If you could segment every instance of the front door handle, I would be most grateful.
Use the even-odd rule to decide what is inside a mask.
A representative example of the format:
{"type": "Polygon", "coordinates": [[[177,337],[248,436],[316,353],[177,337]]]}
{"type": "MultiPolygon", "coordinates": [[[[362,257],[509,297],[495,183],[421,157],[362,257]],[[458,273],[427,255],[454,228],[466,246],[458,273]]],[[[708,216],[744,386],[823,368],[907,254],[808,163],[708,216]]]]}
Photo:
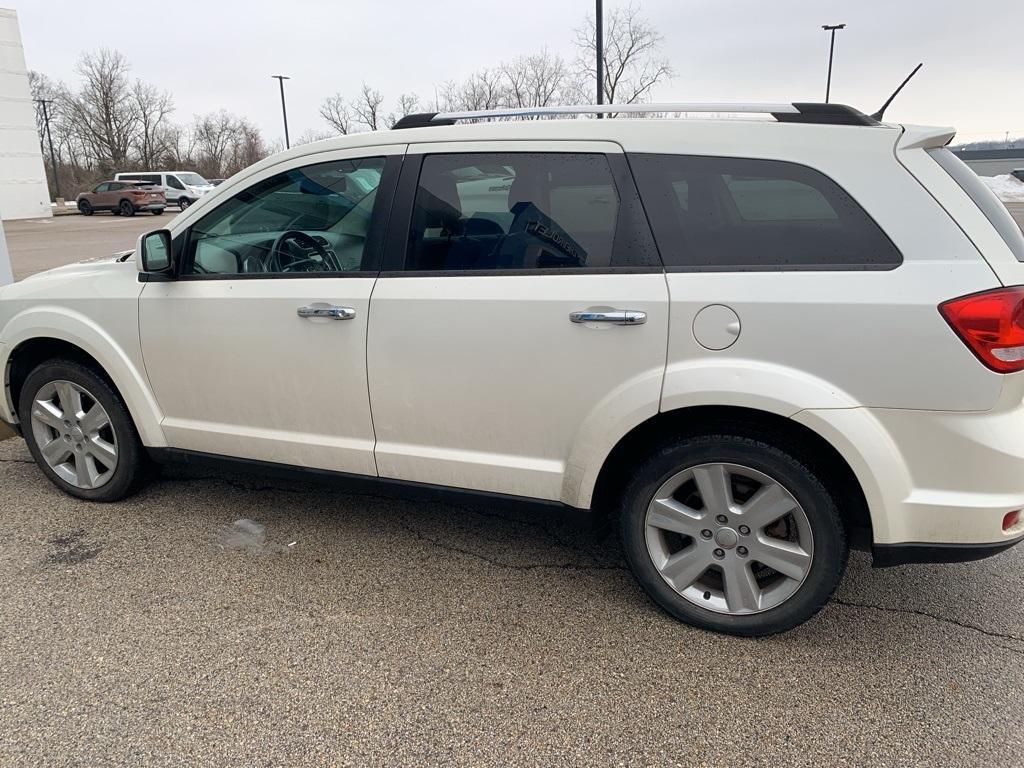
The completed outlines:
{"type": "Polygon", "coordinates": [[[601,322],[627,326],[645,324],[647,319],[646,313],[642,311],[612,309],[614,310],[588,310],[571,312],[569,316],[571,322],[578,323],[601,322]]]}
{"type": "Polygon", "coordinates": [[[350,320],[355,318],[356,314],[355,308],[339,306],[305,306],[297,309],[298,316],[304,318],[321,318],[339,320],[350,320]]]}

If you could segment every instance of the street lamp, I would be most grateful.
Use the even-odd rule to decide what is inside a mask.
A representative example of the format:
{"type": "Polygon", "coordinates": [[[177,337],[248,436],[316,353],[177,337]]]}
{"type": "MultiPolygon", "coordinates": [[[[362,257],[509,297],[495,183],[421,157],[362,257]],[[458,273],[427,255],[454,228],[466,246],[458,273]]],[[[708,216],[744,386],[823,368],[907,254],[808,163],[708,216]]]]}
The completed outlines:
{"type": "Polygon", "coordinates": [[[829,56],[828,70],[826,90],[825,103],[829,103],[830,95],[830,88],[832,71],[835,37],[836,31],[846,28],[846,23],[835,25],[822,25],[822,29],[831,33],[830,51],[829,56]]]}
{"type": "Polygon", "coordinates": [[[48,143],[54,179],[56,198],[61,198],[58,174],[58,169],[52,139],[50,128],[50,119],[48,111],[48,104],[54,103],[53,100],[39,99],[33,100],[42,105],[44,123],[46,135],[48,143]]]}
{"type": "Polygon", "coordinates": [[[281,102],[285,137],[286,149],[290,148],[290,144],[288,130],[287,116],[283,81],[291,78],[287,76],[279,75],[271,75],[272,79],[279,79],[281,102]]]}
{"type": "MultiPolygon", "coordinates": [[[[596,74],[596,103],[601,106],[604,102],[603,81],[603,6],[602,0],[596,0],[595,25],[596,74]]],[[[604,116],[600,113],[596,116],[600,118],[604,116]]]]}

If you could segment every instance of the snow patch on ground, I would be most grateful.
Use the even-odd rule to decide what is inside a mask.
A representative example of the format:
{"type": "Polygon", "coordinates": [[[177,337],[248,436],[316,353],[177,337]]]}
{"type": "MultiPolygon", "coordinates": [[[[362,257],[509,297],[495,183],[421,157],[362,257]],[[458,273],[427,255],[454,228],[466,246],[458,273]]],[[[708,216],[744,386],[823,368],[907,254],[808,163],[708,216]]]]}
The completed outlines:
{"type": "Polygon", "coordinates": [[[979,177],[1003,202],[1020,202],[1024,203],[1024,182],[1009,174],[991,177],[983,176],[979,177]]]}

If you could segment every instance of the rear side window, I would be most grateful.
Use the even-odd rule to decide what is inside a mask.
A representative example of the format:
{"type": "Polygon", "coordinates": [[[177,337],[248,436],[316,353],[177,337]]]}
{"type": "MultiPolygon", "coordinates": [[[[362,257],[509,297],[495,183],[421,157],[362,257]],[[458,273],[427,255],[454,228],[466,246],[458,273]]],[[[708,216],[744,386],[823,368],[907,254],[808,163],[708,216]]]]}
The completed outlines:
{"type": "Polygon", "coordinates": [[[613,269],[619,267],[659,267],[657,255],[648,239],[630,234],[643,231],[642,215],[634,197],[622,201],[609,160],[604,154],[519,152],[428,155],[423,158],[414,204],[405,267],[406,271],[451,271],[557,269],[613,269]]]}
{"type": "Polygon", "coordinates": [[[634,154],[629,158],[665,267],[680,269],[710,270],[891,269],[903,262],[899,250],[853,198],[828,177],[806,166],[781,161],[676,155],[634,154]]]}
{"type": "Polygon", "coordinates": [[[983,213],[1005,242],[1018,261],[1024,262],[1024,233],[1014,220],[1005,206],[999,199],[978,177],[973,170],[946,148],[927,150],[936,161],[957,183],[968,195],[983,213]]]}

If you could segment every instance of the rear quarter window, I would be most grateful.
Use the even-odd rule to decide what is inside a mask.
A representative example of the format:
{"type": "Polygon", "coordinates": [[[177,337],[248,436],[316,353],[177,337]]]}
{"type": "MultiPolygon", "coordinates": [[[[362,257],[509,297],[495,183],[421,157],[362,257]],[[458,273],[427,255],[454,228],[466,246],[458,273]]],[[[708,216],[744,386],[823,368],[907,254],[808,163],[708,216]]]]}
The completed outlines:
{"type": "Polygon", "coordinates": [[[992,190],[984,184],[973,170],[946,148],[928,150],[928,154],[953,178],[979,208],[1000,235],[1018,261],[1024,262],[1024,234],[1007,209],[992,190]]]}
{"type": "Polygon", "coordinates": [[[629,159],[665,266],[679,270],[770,270],[893,269],[903,261],[900,252],[878,225],[847,192],[825,175],[806,166],[782,161],[681,155],[633,154],[629,159]]]}

